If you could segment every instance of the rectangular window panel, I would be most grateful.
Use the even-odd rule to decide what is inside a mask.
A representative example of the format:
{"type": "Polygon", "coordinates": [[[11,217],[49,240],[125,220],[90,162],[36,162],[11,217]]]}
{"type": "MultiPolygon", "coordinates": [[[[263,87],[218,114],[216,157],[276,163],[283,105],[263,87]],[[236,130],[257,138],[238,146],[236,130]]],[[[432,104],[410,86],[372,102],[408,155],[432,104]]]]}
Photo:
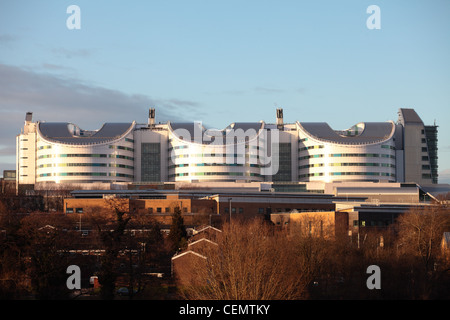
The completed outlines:
{"type": "Polygon", "coordinates": [[[161,147],[160,143],[141,143],[141,181],[150,182],[157,182],[161,181],[161,173],[160,175],[161,167],[161,147]]]}
{"type": "Polygon", "coordinates": [[[292,180],[291,175],[292,171],[291,170],[291,143],[279,143],[279,154],[278,152],[279,160],[279,167],[278,171],[272,178],[273,181],[290,181],[292,180]]]}

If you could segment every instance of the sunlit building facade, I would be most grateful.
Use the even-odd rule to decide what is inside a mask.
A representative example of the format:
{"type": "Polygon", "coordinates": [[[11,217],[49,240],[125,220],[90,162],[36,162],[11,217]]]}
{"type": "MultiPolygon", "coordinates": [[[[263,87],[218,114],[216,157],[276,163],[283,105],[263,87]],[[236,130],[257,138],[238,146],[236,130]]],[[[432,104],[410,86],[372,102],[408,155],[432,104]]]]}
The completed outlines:
{"type": "Polygon", "coordinates": [[[200,123],[155,123],[155,109],[150,109],[147,123],[106,123],[98,130],[86,131],[71,123],[33,122],[31,113],[27,113],[24,128],[16,139],[16,173],[17,185],[23,185],[39,189],[68,184],[182,182],[281,182],[294,183],[320,181],[327,182],[346,181],[411,182],[422,184],[437,183],[437,125],[425,126],[413,109],[400,109],[398,121],[376,122],[361,122],[346,130],[334,130],[325,122],[305,122],[283,123],[283,109],[277,109],[276,122],[232,123],[223,130],[207,129],[200,123]]]}

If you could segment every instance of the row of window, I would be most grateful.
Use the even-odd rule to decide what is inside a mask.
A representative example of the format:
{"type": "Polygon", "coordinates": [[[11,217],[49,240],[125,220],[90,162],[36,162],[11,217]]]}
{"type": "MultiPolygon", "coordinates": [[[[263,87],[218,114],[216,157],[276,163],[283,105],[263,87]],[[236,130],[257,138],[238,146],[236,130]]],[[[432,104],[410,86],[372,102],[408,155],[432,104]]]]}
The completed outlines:
{"type": "Polygon", "coordinates": [[[134,160],[134,157],[124,156],[124,155],[104,154],[91,154],[87,153],[89,154],[58,154],[60,155],[55,154],[41,155],[37,158],[40,159],[52,158],[61,157],[76,157],[105,158],[114,158],[130,160],[134,160]]]}
{"type": "Polygon", "coordinates": [[[330,172],[329,175],[333,176],[337,176],[356,175],[377,176],[395,177],[395,174],[393,173],[375,172],[330,172]]]}
{"type": "MultiPolygon", "coordinates": [[[[330,163],[329,166],[345,166],[343,167],[350,166],[364,166],[383,167],[387,167],[396,168],[396,165],[392,164],[382,163],[330,163]]],[[[316,164],[310,164],[299,166],[299,169],[313,168],[316,167],[323,167],[326,165],[323,163],[318,163],[316,164]]]]}
{"type": "Polygon", "coordinates": [[[134,169],[134,166],[125,165],[121,164],[115,164],[109,163],[111,164],[103,163],[62,163],[54,164],[56,163],[52,163],[48,164],[42,164],[38,166],[38,168],[59,167],[115,167],[129,169],[134,169]]]}
{"type": "MultiPolygon", "coordinates": [[[[384,158],[388,158],[395,159],[395,155],[384,154],[368,153],[341,153],[337,154],[328,154],[329,157],[369,157],[380,158],[378,157],[384,158]]],[[[321,154],[313,154],[315,155],[310,155],[299,157],[298,160],[304,160],[316,158],[322,158],[326,156],[327,155],[321,154]]]]}
{"type": "Polygon", "coordinates": [[[170,173],[169,178],[177,177],[192,176],[257,176],[261,176],[261,175],[257,173],[253,173],[245,172],[246,173],[240,172],[194,172],[192,173],[181,173],[171,174],[170,173]]]}
{"type": "Polygon", "coordinates": [[[185,158],[196,157],[215,157],[228,158],[233,157],[237,158],[237,157],[241,158],[242,157],[256,158],[260,157],[258,155],[248,154],[239,154],[233,153],[235,154],[209,153],[206,153],[202,154],[180,154],[169,157],[169,161],[171,159],[185,158]]]}
{"type": "Polygon", "coordinates": [[[324,148],[324,145],[316,145],[314,146],[308,146],[299,148],[299,151],[302,151],[316,149],[320,149],[324,148]]]}
{"type": "MultiPolygon", "coordinates": [[[[163,212],[162,207],[158,207],[154,208],[150,207],[149,209],[148,207],[148,213],[154,213],[154,211],[156,211],[156,213],[161,213],[163,212]],[[156,210],[154,210],[155,208],[156,210]]],[[[164,213],[171,213],[171,208],[169,207],[165,207],[164,209],[164,213]]],[[[187,207],[183,207],[182,210],[182,212],[186,213],[188,212],[188,208],[187,207]]]]}
{"type": "Polygon", "coordinates": [[[181,164],[171,165],[170,164],[169,169],[184,167],[195,166],[212,166],[216,167],[225,166],[231,166],[236,167],[234,166],[241,167],[245,166],[248,167],[254,167],[258,168],[262,166],[258,164],[239,164],[233,163],[229,164],[223,163],[198,163],[196,164],[181,164]]]}
{"type": "Polygon", "coordinates": [[[64,172],[60,173],[47,173],[39,174],[39,177],[63,176],[102,176],[119,177],[134,178],[134,175],[125,174],[117,173],[94,172],[93,172],[64,172]]]}
{"type": "MultiPolygon", "coordinates": [[[[346,176],[350,175],[367,176],[378,176],[393,177],[397,176],[393,173],[375,172],[329,172],[331,173],[327,173],[331,176],[346,176]]],[[[318,177],[318,176],[322,177],[326,174],[322,172],[317,172],[319,173],[313,173],[303,174],[299,175],[299,178],[318,177]]]]}
{"type": "MultiPolygon", "coordinates": [[[[112,149],[126,150],[130,151],[134,151],[134,149],[132,148],[121,146],[110,145],[109,148],[112,149]]],[[[38,150],[51,149],[52,149],[52,145],[44,145],[39,147],[38,150]]],[[[125,138],[125,141],[129,142],[134,143],[134,141],[133,139],[125,138]]],[[[26,140],[21,140],[24,141],[26,140]]]]}
{"type": "MultiPolygon", "coordinates": [[[[182,145],[178,146],[172,146],[168,148],[168,151],[183,149],[187,149],[190,147],[187,145],[182,145]]],[[[258,150],[263,149],[259,146],[251,145],[247,145],[247,143],[244,147],[246,148],[244,149],[253,149],[258,150]]]]}
{"type": "Polygon", "coordinates": [[[366,153],[368,154],[362,153],[340,153],[338,154],[329,154],[330,157],[374,157],[391,158],[395,159],[395,156],[393,155],[386,154],[382,154],[366,153]]]}
{"type": "Polygon", "coordinates": [[[109,148],[112,149],[125,150],[134,152],[134,148],[133,148],[122,146],[109,145],[109,148]]]}

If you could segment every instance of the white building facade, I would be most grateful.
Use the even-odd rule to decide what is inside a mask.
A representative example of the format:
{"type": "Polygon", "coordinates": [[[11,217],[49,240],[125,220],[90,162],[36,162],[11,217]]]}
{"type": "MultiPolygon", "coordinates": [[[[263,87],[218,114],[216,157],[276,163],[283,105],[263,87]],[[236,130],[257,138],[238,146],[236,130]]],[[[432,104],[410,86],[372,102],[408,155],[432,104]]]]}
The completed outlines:
{"type": "Polygon", "coordinates": [[[310,123],[305,122],[283,123],[283,109],[278,109],[276,123],[255,122],[251,123],[233,123],[223,130],[207,129],[199,123],[171,123],[155,124],[155,109],[150,109],[148,123],[106,123],[99,130],[91,131],[84,130],[71,123],[32,122],[32,113],[27,113],[24,128],[16,139],[16,170],[17,184],[42,189],[53,185],[111,183],[210,182],[308,182],[321,181],[325,182],[350,181],[437,183],[437,126],[425,126],[413,109],[399,109],[399,122],[361,122],[346,130],[334,130],[325,122],[310,123]]]}

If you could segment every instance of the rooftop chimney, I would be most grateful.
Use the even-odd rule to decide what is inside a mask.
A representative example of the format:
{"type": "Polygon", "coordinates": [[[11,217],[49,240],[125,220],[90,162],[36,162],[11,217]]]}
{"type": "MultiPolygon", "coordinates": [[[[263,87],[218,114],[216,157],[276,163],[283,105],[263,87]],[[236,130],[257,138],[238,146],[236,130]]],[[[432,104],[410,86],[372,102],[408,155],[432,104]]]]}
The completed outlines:
{"type": "Polygon", "coordinates": [[[283,126],[283,109],[281,108],[277,108],[276,111],[276,116],[277,118],[276,123],[278,128],[282,128],[283,126]]]}
{"type": "Polygon", "coordinates": [[[27,112],[26,115],[25,121],[28,122],[32,122],[32,112],[27,112]]]}
{"type": "Polygon", "coordinates": [[[153,126],[155,123],[155,108],[150,108],[149,111],[148,124],[149,126],[153,126]]]}

